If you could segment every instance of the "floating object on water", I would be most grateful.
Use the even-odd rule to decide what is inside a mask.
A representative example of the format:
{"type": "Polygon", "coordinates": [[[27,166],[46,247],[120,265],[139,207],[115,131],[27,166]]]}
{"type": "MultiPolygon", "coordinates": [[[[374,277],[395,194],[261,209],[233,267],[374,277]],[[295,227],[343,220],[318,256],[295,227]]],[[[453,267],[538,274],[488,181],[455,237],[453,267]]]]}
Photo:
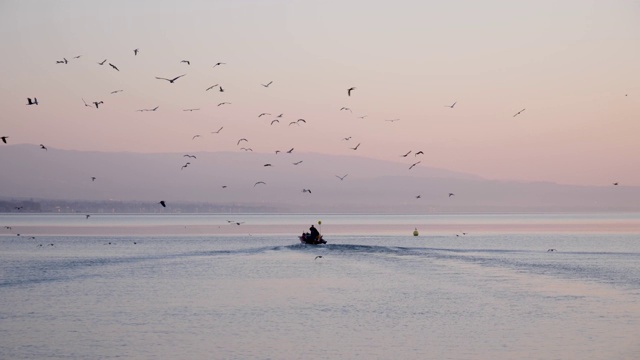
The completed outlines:
{"type": "Polygon", "coordinates": [[[413,235],[414,236],[418,236],[419,234],[418,230],[416,229],[418,228],[414,228],[413,235]]]}

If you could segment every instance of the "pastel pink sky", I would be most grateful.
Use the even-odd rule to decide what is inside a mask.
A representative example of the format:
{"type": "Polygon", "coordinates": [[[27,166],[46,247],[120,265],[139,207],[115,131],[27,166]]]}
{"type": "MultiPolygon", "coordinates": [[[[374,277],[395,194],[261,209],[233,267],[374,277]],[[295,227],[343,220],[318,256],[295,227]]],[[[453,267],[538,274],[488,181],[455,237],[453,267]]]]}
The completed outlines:
{"type": "Polygon", "coordinates": [[[354,155],[397,161],[409,150],[425,152],[421,165],[472,173],[491,179],[538,181],[607,186],[613,182],[640,187],[640,5],[635,1],[295,1],[10,1],[0,2],[0,30],[3,51],[0,88],[0,136],[8,136],[10,144],[44,144],[51,148],[104,151],[161,152],[240,151],[236,140],[246,137],[252,150],[265,153],[296,147],[296,151],[354,155]],[[82,100],[105,102],[99,109],[83,106],[82,100]],[[187,74],[172,84],[154,77],[172,77],[187,74]],[[41,105],[26,106],[26,97],[37,97],[41,105]],[[226,92],[204,89],[220,83],[226,92]],[[308,123],[288,126],[301,117],[308,123]],[[159,106],[156,112],[134,111],[159,106]],[[282,112],[280,124],[269,125],[282,112]],[[107,63],[115,64],[121,71],[112,70],[107,63]],[[357,87],[349,98],[346,89],[357,87]],[[358,151],[348,149],[361,142],[358,151]],[[68,64],[55,64],[66,57],[68,64]],[[258,118],[263,111],[273,115],[258,118]],[[348,106],[353,112],[338,110],[348,106]],[[108,59],[103,67],[96,63],[108,59]],[[218,135],[210,133],[224,127],[218,135]]]}

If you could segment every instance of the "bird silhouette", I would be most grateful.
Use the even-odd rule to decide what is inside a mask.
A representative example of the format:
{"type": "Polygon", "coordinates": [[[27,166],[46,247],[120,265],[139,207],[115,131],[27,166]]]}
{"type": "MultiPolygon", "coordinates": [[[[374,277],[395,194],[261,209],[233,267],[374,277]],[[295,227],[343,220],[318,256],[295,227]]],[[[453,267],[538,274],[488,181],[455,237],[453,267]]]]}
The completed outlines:
{"type": "Polygon", "coordinates": [[[89,219],[90,215],[88,213],[86,216],[85,214],[86,219],[89,219]]]}
{"type": "Polygon", "coordinates": [[[164,207],[166,207],[166,205],[165,200],[164,202],[163,200],[158,203],[164,207]]]}
{"type": "Polygon", "coordinates": [[[266,167],[272,167],[272,164],[268,163],[267,163],[262,166],[266,167]]]}
{"type": "Polygon", "coordinates": [[[208,91],[218,86],[218,84],[214,84],[216,85],[213,85],[207,88],[205,91],[208,91]]]}
{"type": "Polygon", "coordinates": [[[293,165],[298,165],[302,163],[303,161],[302,160],[300,161],[294,162],[293,165]]]}
{"type": "Polygon", "coordinates": [[[351,96],[351,92],[356,89],[356,87],[352,87],[348,89],[347,88],[348,96],[351,96]]]}
{"type": "Polygon", "coordinates": [[[258,184],[262,184],[266,185],[267,184],[263,181],[259,181],[255,183],[254,186],[254,187],[258,185],[258,184]]]}
{"type": "Polygon", "coordinates": [[[192,141],[193,140],[196,138],[198,138],[202,136],[200,135],[195,135],[192,137],[192,141]]]}
{"type": "Polygon", "coordinates": [[[400,121],[400,119],[388,119],[390,120],[386,120],[384,121],[391,122],[393,123],[394,122],[400,121]]]}
{"type": "Polygon", "coordinates": [[[259,118],[266,115],[272,115],[269,113],[262,113],[258,115],[259,118]]]}
{"type": "Polygon", "coordinates": [[[448,193],[448,197],[451,197],[456,195],[453,193],[448,193]]]}
{"type": "Polygon", "coordinates": [[[272,125],[277,122],[278,124],[279,122],[279,120],[277,119],[275,119],[271,121],[270,125],[272,125]]]}
{"type": "Polygon", "coordinates": [[[286,153],[290,153],[289,154],[293,152],[294,148],[289,149],[291,150],[286,151],[286,153]]]}
{"type": "Polygon", "coordinates": [[[123,90],[114,90],[116,91],[113,91],[109,94],[116,94],[117,93],[125,91],[123,90]]]}
{"type": "Polygon", "coordinates": [[[613,185],[616,186],[620,184],[618,182],[614,182],[613,185]]]}
{"type": "Polygon", "coordinates": [[[114,69],[118,71],[120,70],[116,67],[116,66],[111,63],[108,64],[114,69]]]}
{"type": "Polygon", "coordinates": [[[183,111],[189,111],[189,112],[201,110],[198,108],[191,108],[189,109],[183,109],[183,111]]]}
{"type": "Polygon", "coordinates": [[[68,62],[69,61],[65,58],[63,58],[63,60],[56,61],[57,64],[67,64],[68,62]]]}
{"type": "Polygon", "coordinates": [[[360,145],[360,143],[359,143],[354,147],[349,149],[356,150],[357,150],[360,145]]]}
{"type": "Polygon", "coordinates": [[[346,137],[341,140],[343,140],[347,141],[351,139],[353,137],[350,136],[348,137],[346,137]]]}
{"type": "Polygon", "coordinates": [[[213,66],[214,68],[220,65],[223,65],[227,63],[219,62],[217,63],[213,66]]]}
{"type": "Polygon", "coordinates": [[[345,175],[341,177],[342,176],[334,175],[342,181],[349,175],[347,174],[345,174],[345,175]]]}
{"type": "Polygon", "coordinates": [[[237,141],[237,145],[241,144],[239,143],[243,141],[247,142],[249,141],[245,138],[242,138],[237,141]]]}
{"type": "Polygon", "coordinates": [[[183,60],[179,63],[187,63],[185,64],[190,65],[190,61],[188,60],[183,60]]]}
{"type": "Polygon", "coordinates": [[[91,177],[92,182],[94,182],[96,179],[96,177],[91,177]]]}
{"type": "Polygon", "coordinates": [[[407,157],[412,151],[411,150],[405,154],[399,156],[403,157],[407,157]]]}
{"type": "Polygon", "coordinates": [[[189,162],[185,163],[181,168],[181,170],[188,167],[188,165],[192,164],[189,162]]]}
{"type": "Polygon", "coordinates": [[[311,194],[311,190],[309,189],[303,189],[302,191],[303,193],[308,192],[310,194],[311,194]]]}
{"type": "Polygon", "coordinates": [[[421,155],[422,154],[423,156],[424,152],[423,151],[419,151],[415,153],[414,152],[414,157],[418,155],[421,155]]]}
{"type": "Polygon", "coordinates": [[[339,110],[341,111],[345,110],[346,112],[347,110],[350,111],[352,114],[352,110],[350,108],[346,107],[343,107],[339,110]]]}
{"type": "Polygon", "coordinates": [[[186,76],[186,74],[182,74],[184,75],[181,75],[171,79],[159,77],[155,77],[156,79],[160,79],[168,81],[169,83],[173,83],[178,79],[184,76],[186,76]]]}
{"type": "Polygon", "coordinates": [[[31,98],[27,98],[28,102],[26,105],[38,105],[38,103],[37,98],[34,97],[33,101],[31,98]]]}
{"type": "Polygon", "coordinates": [[[84,104],[84,106],[89,107],[93,107],[91,105],[87,104],[85,100],[82,98],[81,98],[84,104]]]}
{"type": "Polygon", "coordinates": [[[213,134],[219,134],[222,129],[224,128],[222,126],[221,128],[214,132],[210,132],[213,134]]]}
{"type": "Polygon", "coordinates": [[[134,56],[138,56],[137,55],[139,51],[139,49],[137,48],[133,50],[134,54],[134,56]]]}
{"type": "Polygon", "coordinates": [[[6,144],[7,142],[7,140],[5,140],[9,137],[7,136],[4,136],[0,137],[0,138],[2,141],[2,142],[6,144]]]}
{"type": "Polygon", "coordinates": [[[414,167],[420,163],[422,162],[420,161],[417,162],[412,164],[409,168],[410,171],[413,167],[414,167]]]}
{"type": "Polygon", "coordinates": [[[274,82],[272,81],[268,82],[270,83],[264,84],[260,84],[264,87],[268,87],[274,82]]]}
{"type": "Polygon", "coordinates": [[[182,156],[184,157],[188,157],[190,158],[197,159],[195,155],[192,155],[186,154],[182,156]]]}
{"type": "Polygon", "coordinates": [[[103,101],[94,101],[93,103],[98,110],[100,104],[103,104],[103,101]]]}
{"type": "Polygon", "coordinates": [[[103,64],[108,60],[106,59],[101,62],[97,62],[97,64],[101,65],[105,65],[103,64]]]}
{"type": "Polygon", "coordinates": [[[517,113],[512,116],[515,117],[520,114],[527,109],[523,109],[517,112],[517,113]]]}
{"type": "Polygon", "coordinates": [[[421,195],[417,195],[416,198],[416,199],[420,199],[421,197],[421,195]]]}
{"type": "Polygon", "coordinates": [[[229,102],[222,102],[217,105],[218,106],[230,104],[232,103],[229,102]]]}
{"type": "Polygon", "coordinates": [[[40,144],[40,148],[46,151],[48,151],[48,149],[42,144],[40,144]]]}
{"type": "Polygon", "coordinates": [[[445,107],[448,107],[453,109],[454,107],[457,103],[457,101],[455,102],[451,105],[449,106],[450,105],[445,105],[445,107]]]}
{"type": "Polygon", "coordinates": [[[225,91],[221,85],[219,85],[219,92],[224,92],[225,91]]]}
{"type": "Polygon", "coordinates": [[[156,108],[148,109],[140,109],[135,111],[143,112],[150,111],[155,111],[160,107],[158,106],[154,107],[156,108]]]}
{"type": "Polygon", "coordinates": [[[324,257],[320,255],[318,256],[317,256],[313,259],[316,260],[320,258],[322,258],[324,257]]]}

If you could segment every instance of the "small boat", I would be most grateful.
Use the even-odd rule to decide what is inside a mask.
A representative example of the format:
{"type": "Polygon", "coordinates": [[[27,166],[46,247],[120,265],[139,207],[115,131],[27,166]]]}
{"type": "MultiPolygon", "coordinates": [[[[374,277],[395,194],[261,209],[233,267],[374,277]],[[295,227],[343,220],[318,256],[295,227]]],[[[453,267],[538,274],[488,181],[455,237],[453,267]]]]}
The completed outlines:
{"type": "Polygon", "coordinates": [[[307,233],[306,233],[298,237],[303,244],[315,245],[326,244],[326,243],[325,239],[324,241],[321,234],[316,238],[312,238],[311,234],[307,233]]]}

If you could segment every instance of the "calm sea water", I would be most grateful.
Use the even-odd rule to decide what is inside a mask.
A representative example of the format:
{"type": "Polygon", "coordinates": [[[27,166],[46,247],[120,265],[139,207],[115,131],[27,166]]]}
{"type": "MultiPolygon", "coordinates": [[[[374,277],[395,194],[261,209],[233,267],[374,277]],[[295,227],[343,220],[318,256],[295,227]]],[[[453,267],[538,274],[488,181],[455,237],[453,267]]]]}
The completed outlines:
{"type": "Polygon", "coordinates": [[[0,359],[355,359],[640,359],[640,249],[639,214],[619,215],[502,215],[421,217],[334,215],[218,215],[134,216],[8,215],[1,216],[0,239],[0,359]],[[296,235],[321,218],[327,246],[299,245],[296,235]],[[414,227],[420,227],[420,237],[411,236],[414,227]]]}

